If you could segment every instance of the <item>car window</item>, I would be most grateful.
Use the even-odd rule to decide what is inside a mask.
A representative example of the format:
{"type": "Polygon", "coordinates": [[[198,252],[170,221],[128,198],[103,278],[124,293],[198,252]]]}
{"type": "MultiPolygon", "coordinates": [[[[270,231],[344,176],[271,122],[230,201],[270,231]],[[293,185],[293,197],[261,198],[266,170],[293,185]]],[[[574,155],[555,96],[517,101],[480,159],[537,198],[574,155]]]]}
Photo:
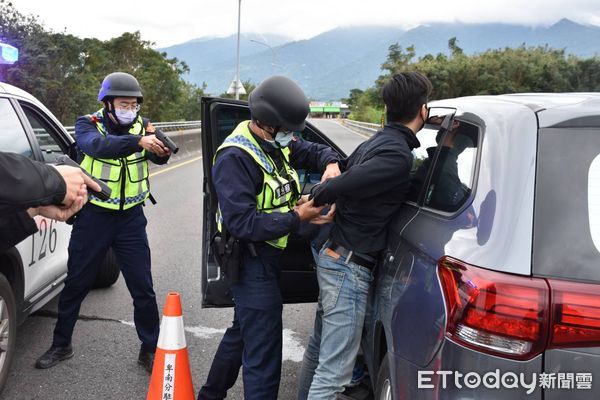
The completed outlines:
{"type": "Polygon", "coordinates": [[[0,151],[17,153],[30,158],[33,158],[33,153],[32,148],[28,140],[24,129],[17,115],[15,110],[9,100],[5,98],[0,98],[0,151]]]}
{"type": "Polygon", "coordinates": [[[57,162],[57,158],[67,152],[67,148],[63,148],[64,144],[57,139],[58,134],[55,130],[39,112],[29,107],[28,105],[21,103],[22,108],[31,126],[39,144],[45,162],[49,163],[53,163],[57,162]]]}
{"type": "MultiPolygon", "coordinates": [[[[299,178],[301,185],[301,194],[308,194],[314,185],[320,183],[322,175],[322,171],[314,170],[309,170],[302,168],[296,168],[299,178]]],[[[303,139],[303,140],[311,142],[329,146],[329,144],[318,135],[314,132],[308,127],[301,132],[294,132],[294,135],[303,139]]]]}
{"type": "Polygon", "coordinates": [[[547,128],[540,130],[538,143],[533,244],[533,271],[544,275],[600,281],[600,202],[600,128],[547,128]]]}
{"type": "MultiPolygon", "coordinates": [[[[443,135],[437,135],[436,140],[439,150],[430,181],[425,192],[424,206],[445,212],[457,212],[470,197],[473,186],[474,168],[475,170],[479,128],[469,123],[455,119],[450,130],[443,135]]],[[[428,150],[431,157],[434,150],[430,147],[428,150]]]]}
{"type": "Polygon", "coordinates": [[[438,128],[425,128],[417,133],[417,138],[421,144],[420,147],[413,149],[413,161],[410,174],[411,178],[411,187],[408,197],[408,201],[416,202],[426,182],[429,171],[431,167],[437,145],[436,138],[438,132],[438,128]]]}
{"type": "Polygon", "coordinates": [[[240,122],[250,120],[250,113],[249,108],[241,106],[237,107],[226,106],[224,107],[220,107],[216,111],[216,133],[217,135],[216,140],[213,144],[214,152],[218,148],[228,135],[230,135],[240,122]]]}

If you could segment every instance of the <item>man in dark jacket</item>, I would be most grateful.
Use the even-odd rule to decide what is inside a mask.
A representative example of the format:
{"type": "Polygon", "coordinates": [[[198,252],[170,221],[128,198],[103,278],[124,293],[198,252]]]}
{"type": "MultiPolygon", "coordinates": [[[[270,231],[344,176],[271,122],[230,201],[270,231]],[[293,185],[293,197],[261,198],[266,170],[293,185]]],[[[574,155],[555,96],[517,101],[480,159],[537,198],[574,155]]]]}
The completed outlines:
{"type": "Polygon", "coordinates": [[[87,200],[86,184],[94,190],[100,190],[99,186],[88,177],[78,168],[66,166],[52,166],[37,162],[18,154],[0,152],[0,220],[0,252],[10,248],[38,230],[37,226],[32,217],[38,215],[62,221],[66,220],[80,210],[87,200]]]}
{"type": "Polygon", "coordinates": [[[333,226],[328,240],[320,251],[317,270],[320,292],[314,330],[304,356],[298,395],[299,399],[325,400],[334,399],[350,381],[352,370],[358,351],[363,327],[369,288],[380,252],[385,248],[388,223],[404,201],[410,186],[409,174],[413,159],[411,150],[421,145],[415,135],[423,127],[428,116],[427,100],[432,88],[428,78],[418,73],[401,73],[396,75],[383,87],[382,96],[386,106],[387,124],[371,138],[359,146],[347,160],[341,163],[342,175],[326,181],[315,187],[311,195],[315,205],[336,204],[336,209],[333,226]]]}

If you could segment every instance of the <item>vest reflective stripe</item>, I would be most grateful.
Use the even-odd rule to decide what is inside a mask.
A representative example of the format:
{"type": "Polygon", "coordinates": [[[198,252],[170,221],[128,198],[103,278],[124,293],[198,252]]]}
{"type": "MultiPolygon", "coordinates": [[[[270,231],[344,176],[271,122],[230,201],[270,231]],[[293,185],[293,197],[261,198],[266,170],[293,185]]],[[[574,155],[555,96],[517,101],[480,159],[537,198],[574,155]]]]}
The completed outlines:
{"type": "MultiPolygon", "coordinates": [[[[84,153],[84,157],[81,166],[93,176],[106,182],[112,191],[110,199],[102,200],[90,194],[90,202],[101,207],[117,210],[125,210],[143,202],[149,195],[149,185],[148,181],[149,173],[145,150],[119,159],[105,159],[95,158],[84,153]]],[[[100,110],[91,116],[96,122],[96,126],[101,135],[106,135],[106,130],[103,123],[104,111],[100,110]]],[[[144,135],[143,118],[139,117],[129,130],[129,134],[136,135],[144,135]]]]}
{"type": "MultiPolygon", "coordinates": [[[[281,149],[283,170],[279,171],[271,158],[263,151],[250,131],[248,126],[250,121],[244,121],[238,125],[234,131],[229,135],[217,150],[214,157],[215,162],[220,150],[230,147],[240,148],[250,155],[260,168],[263,173],[263,186],[261,192],[256,196],[257,210],[264,213],[279,212],[285,213],[291,211],[297,202],[300,191],[300,186],[298,174],[290,165],[290,148],[281,149]]],[[[286,247],[289,234],[279,238],[266,242],[277,248],[282,249],[286,247]]],[[[219,209],[216,216],[219,232],[222,228],[222,217],[219,209]]]]}
{"type": "Polygon", "coordinates": [[[247,151],[250,150],[249,153],[257,162],[267,173],[271,174],[275,168],[267,158],[267,157],[260,147],[253,138],[248,138],[242,134],[232,135],[228,136],[223,143],[216,152],[225,147],[230,147],[232,146],[239,147],[247,151]]]}
{"type": "Polygon", "coordinates": [[[108,181],[111,180],[111,173],[112,169],[111,165],[110,165],[106,163],[102,163],[101,166],[101,174],[100,179],[108,181]]]}
{"type": "MultiPolygon", "coordinates": [[[[145,191],[136,196],[132,197],[125,197],[124,205],[129,205],[129,207],[125,207],[122,209],[127,209],[131,207],[144,201],[149,195],[149,191],[145,191]]],[[[121,203],[120,198],[111,198],[105,201],[101,200],[92,194],[91,193],[88,199],[98,201],[103,203],[101,204],[110,204],[117,205],[116,209],[118,209],[121,203]]],[[[107,208],[114,208],[112,207],[104,207],[107,208]]]]}

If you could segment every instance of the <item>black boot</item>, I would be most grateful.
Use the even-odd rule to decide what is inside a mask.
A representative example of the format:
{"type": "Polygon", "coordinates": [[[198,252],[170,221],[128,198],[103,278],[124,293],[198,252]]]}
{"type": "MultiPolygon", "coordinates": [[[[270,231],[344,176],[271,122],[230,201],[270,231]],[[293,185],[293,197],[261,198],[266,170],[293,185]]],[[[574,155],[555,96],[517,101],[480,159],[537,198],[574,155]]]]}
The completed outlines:
{"type": "Polygon", "coordinates": [[[73,357],[74,353],[71,345],[63,347],[53,346],[40,357],[36,361],[35,367],[39,369],[46,369],[52,367],[62,361],[73,357]]]}
{"type": "Polygon", "coordinates": [[[140,349],[138,359],[138,364],[142,366],[147,372],[151,374],[152,372],[153,365],[155,354],[154,352],[150,352],[144,349],[143,345],[140,349]]]}

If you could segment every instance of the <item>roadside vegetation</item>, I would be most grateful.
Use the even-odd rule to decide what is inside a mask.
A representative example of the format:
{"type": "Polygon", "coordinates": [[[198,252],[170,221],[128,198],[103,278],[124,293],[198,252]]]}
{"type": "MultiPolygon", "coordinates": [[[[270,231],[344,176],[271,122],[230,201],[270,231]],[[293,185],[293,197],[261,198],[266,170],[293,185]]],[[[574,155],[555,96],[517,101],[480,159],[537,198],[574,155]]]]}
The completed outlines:
{"type": "MultiPolygon", "coordinates": [[[[13,65],[0,65],[0,81],[11,84],[31,93],[41,101],[66,125],[73,125],[78,116],[93,112],[101,107],[96,98],[103,77],[114,71],[121,71],[133,74],[139,81],[144,93],[143,114],[155,121],[200,120],[200,99],[205,89],[188,83],[181,77],[190,70],[185,63],[151,48],[152,43],[142,40],[139,32],[125,33],[119,37],[104,41],[96,39],[82,39],[66,33],[56,33],[43,26],[34,15],[22,15],[9,1],[0,0],[0,41],[13,45],[19,49],[19,60],[13,65]]],[[[89,17],[93,22],[93,9],[89,17]]]]}
{"type": "Polygon", "coordinates": [[[360,121],[380,123],[383,113],[383,106],[379,94],[383,85],[393,74],[403,71],[420,71],[430,79],[434,88],[431,100],[474,95],[533,92],[600,92],[600,57],[582,58],[567,54],[563,49],[554,49],[547,47],[527,47],[523,45],[517,48],[508,48],[492,50],[472,55],[466,55],[458,45],[456,38],[451,38],[448,43],[450,55],[442,54],[433,55],[429,54],[415,59],[415,48],[411,46],[404,49],[397,43],[390,46],[387,58],[381,67],[383,74],[377,79],[372,87],[365,90],[352,89],[346,101],[351,109],[350,118],[360,121]]]}
{"type": "MultiPolygon", "coordinates": [[[[95,111],[100,107],[96,97],[103,77],[114,71],[129,72],[138,78],[144,92],[143,114],[156,121],[196,120],[200,118],[200,99],[205,93],[206,85],[199,86],[186,82],[183,78],[189,69],[186,63],[151,48],[153,43],[143,40],[139,32],[127,33],[109,40],[82,39],[63,32],[53,32],[40,23],[36,16],[21,14],[8,0],[0,0],[0,40],[19,48],[19,61],[13,65],[0,65],[0,81],[15,85],[31,93],[46,105],[66,125],[72,125],[78,116],[95,111]]],[[[383,108],[379,93],[388,78],[399,71],[415,70],[425,73],[433,83],[434,89],[431,100],[473,95],[530,92],[600,91],[600,57],[582,58],[566,54],[565,50],[546,47],[525,47],[497,49],[467,56],[459,46],[455,37],[448,41],[449,54],[426,55],[417,59],[414,46],[403,48],[397,43],[390,46],[387,58],[381,66],[382,73],[369,89],[351,89],[348,99],[343,99],[351,108],[350,119],[378,123],[382,122],[383,108]]],[[[242,83],[249,94],[256,84],[248,80],[242,83]]],[[[221,97],[234,97],[222,92],[221,97]]],[[[241,95],[243,101],[248,95],[241,95]]]]}

